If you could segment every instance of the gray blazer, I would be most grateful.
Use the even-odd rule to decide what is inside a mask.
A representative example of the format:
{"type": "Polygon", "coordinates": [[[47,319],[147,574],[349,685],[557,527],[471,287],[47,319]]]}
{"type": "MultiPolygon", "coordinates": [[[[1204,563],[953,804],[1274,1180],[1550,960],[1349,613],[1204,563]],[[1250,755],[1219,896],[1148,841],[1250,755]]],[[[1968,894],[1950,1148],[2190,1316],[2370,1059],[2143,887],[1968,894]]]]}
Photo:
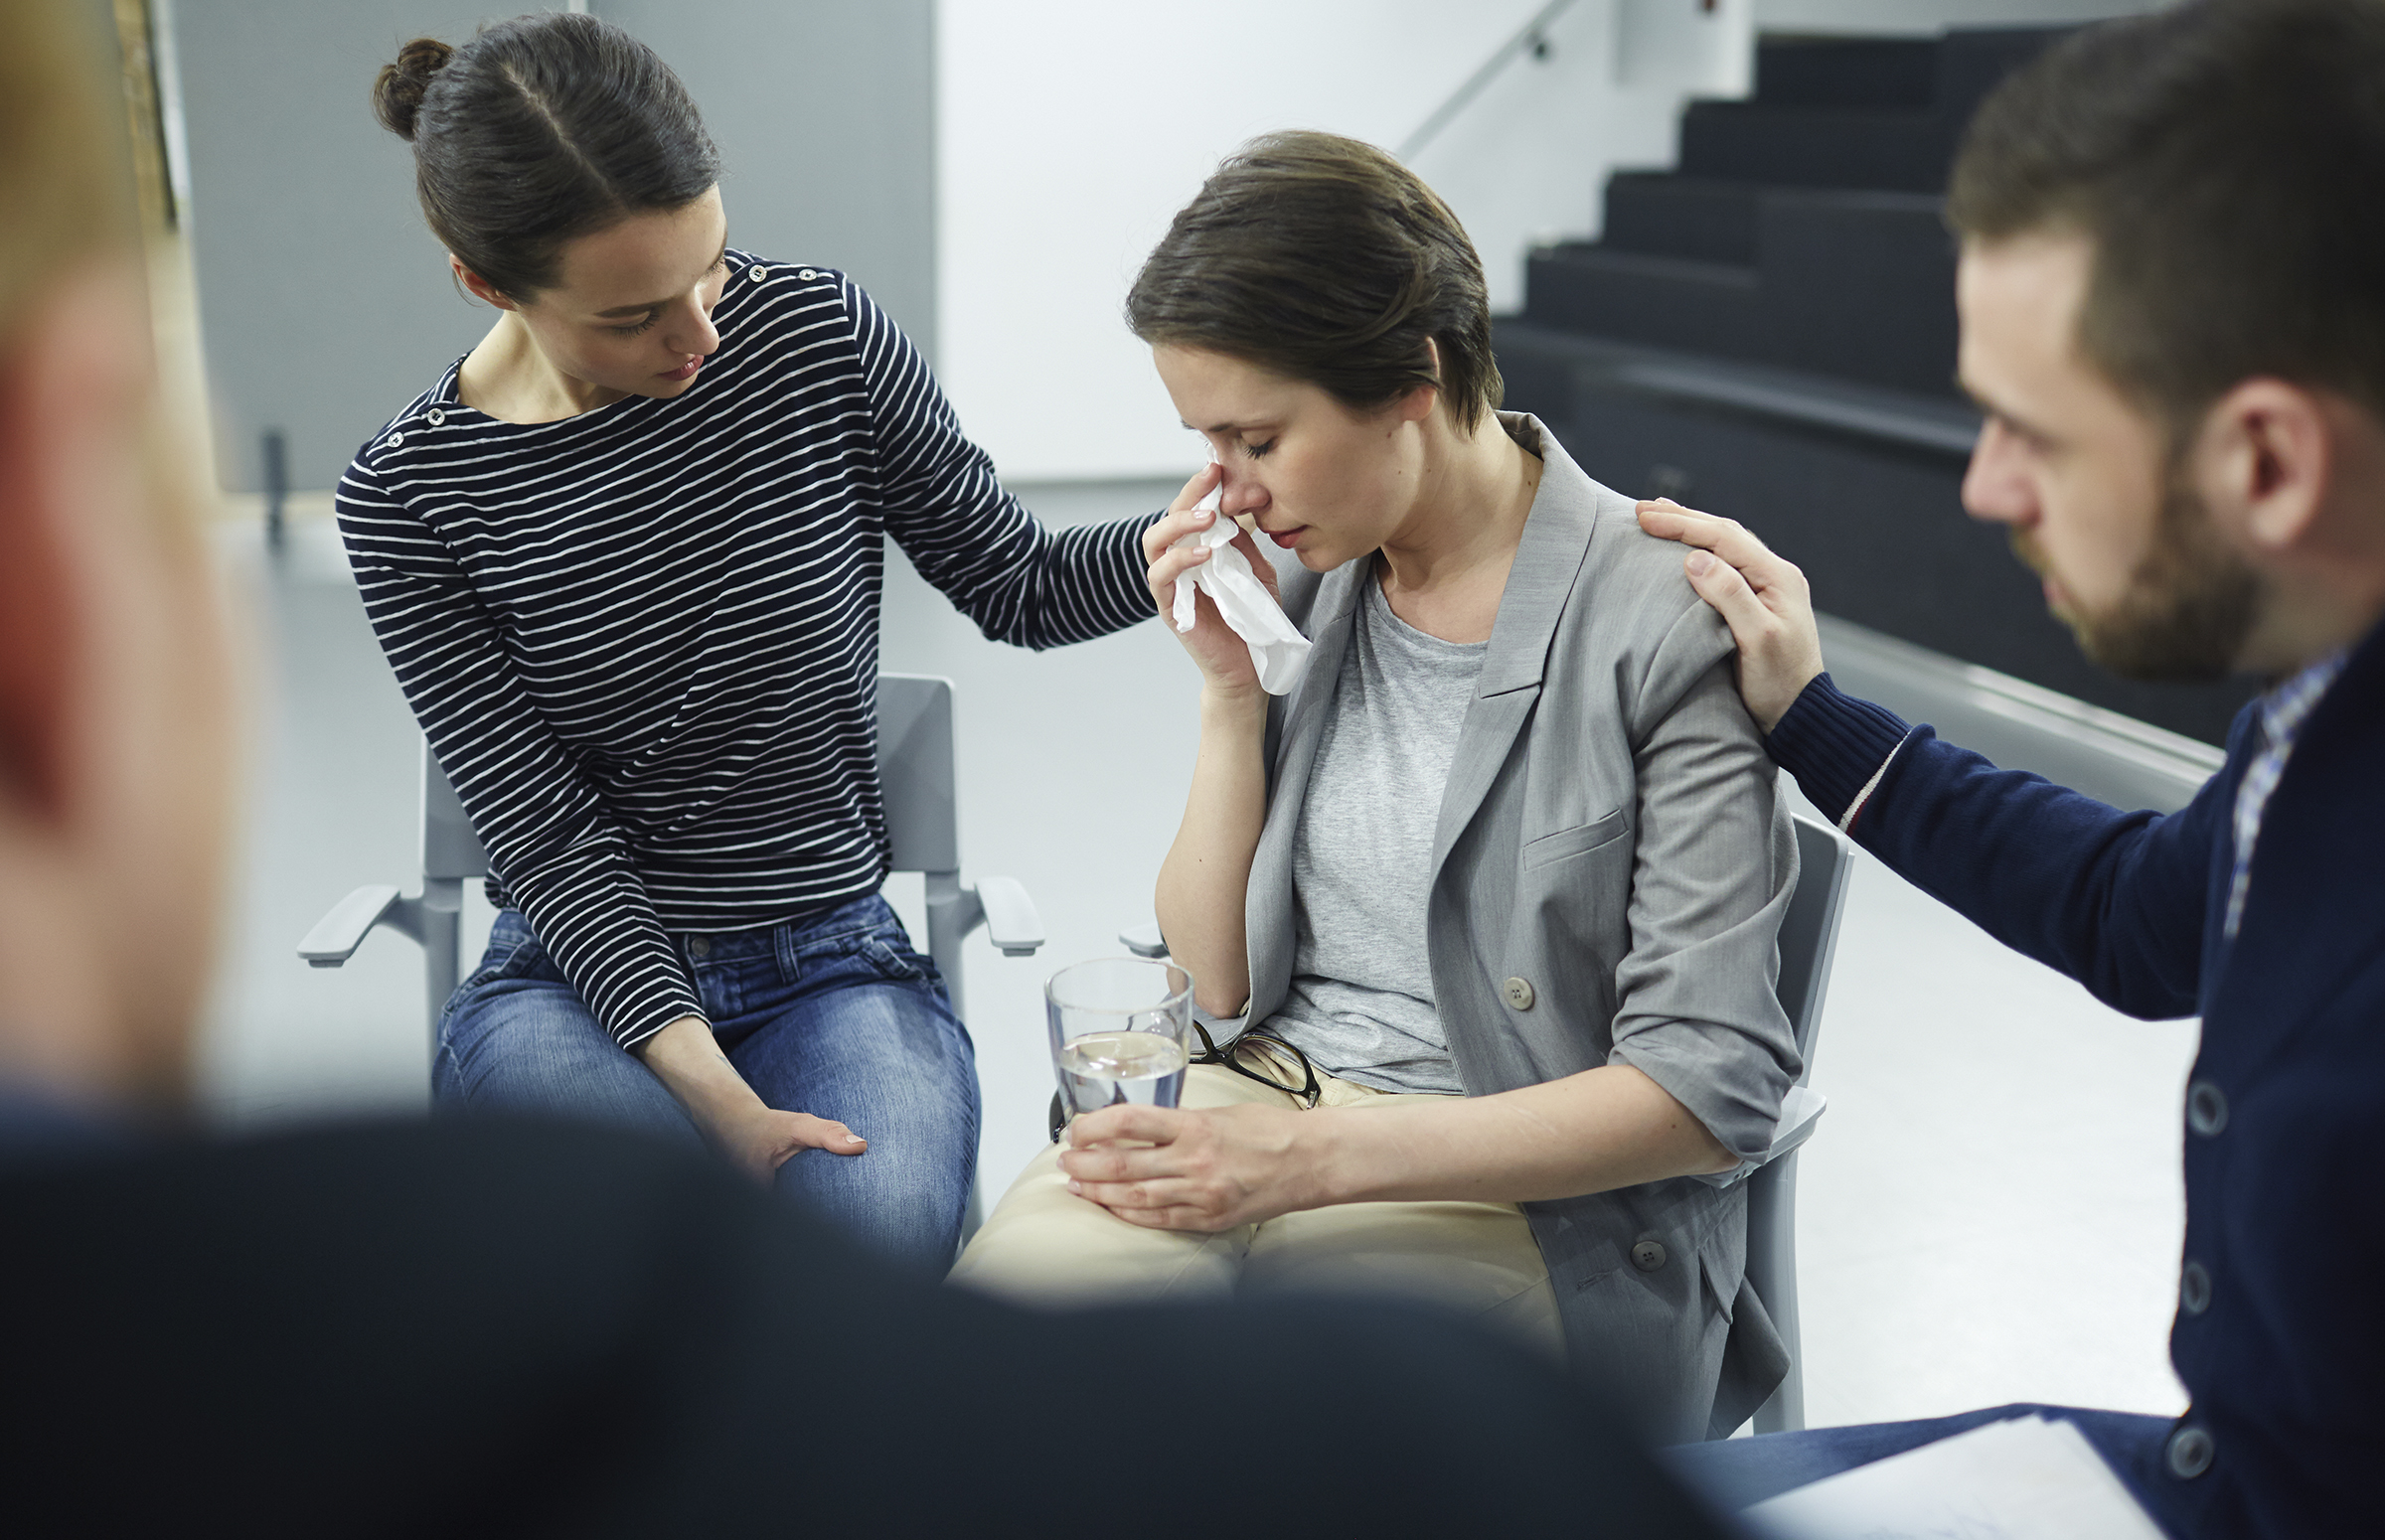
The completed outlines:
{"type": "MultiPolygon", "coordinates": [[[[1468,1094],[1499,1093],[1613,1062],[1637,1066],[1686,1106],[1734,1154],[1761,1158],[1799,1065],[1791,1029],[1776,997],[1777,933],[1797,875],[1796,842],[1774,769],[1732,684],[1730,632],[1685,582],[1681,547],[1644,535],[1629,500],[1593,482],[1531,416],[1502,413],[1502,422],[1545,463],[1441,801],[1427,913],[1429,961],[1441,1022],[1468,1094]]],[[[1654,1437],[1680,1442],[1733,1428],[1766,1399],[1787,1368],[1782,1341],[1744,1279],[1746,1189],[1726,1178],[1680,1178],[1525,1206],[1556,1291],[1574,1363],[1617,1389],[1654,1437]]],[[[1321,732],[1373,563],[1369,557],[1322,574],[1288,571],[1284,608],[1316,644],[1301,684],[1271,704],[1268,729],[1269,804],[1246,894],[1252,1022],[1264,1021],[1286,999],[1295,947],[1293,845],[1321,732]]]]}

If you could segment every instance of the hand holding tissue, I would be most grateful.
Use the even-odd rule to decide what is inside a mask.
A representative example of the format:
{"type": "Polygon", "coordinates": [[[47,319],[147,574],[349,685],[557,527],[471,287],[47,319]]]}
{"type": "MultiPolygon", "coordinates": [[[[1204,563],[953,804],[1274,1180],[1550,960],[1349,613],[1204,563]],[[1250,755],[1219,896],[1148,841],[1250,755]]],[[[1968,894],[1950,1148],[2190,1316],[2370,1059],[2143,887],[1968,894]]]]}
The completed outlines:
{"type": "MultiPolygon", "coordinates": [[[[1172,619],[1179,634],[1192,633],[1196,620],[1195,589],[1208,595],[1227,624],[1247,645],[1261,688],[1274,696],[1287,693],[1299,680],[1312,645],[1290,621],[1245,555],[1231,543],[1241,530],[1234,521],[1221,515],[1208,527],[1178,539],[1176,547],[1200,546],[1212,551],[1208,559],[1175,579],[1172,619]]],[[[1196,503],[1195,508],[1218,512],[1223,483],[1196,503]]]]}

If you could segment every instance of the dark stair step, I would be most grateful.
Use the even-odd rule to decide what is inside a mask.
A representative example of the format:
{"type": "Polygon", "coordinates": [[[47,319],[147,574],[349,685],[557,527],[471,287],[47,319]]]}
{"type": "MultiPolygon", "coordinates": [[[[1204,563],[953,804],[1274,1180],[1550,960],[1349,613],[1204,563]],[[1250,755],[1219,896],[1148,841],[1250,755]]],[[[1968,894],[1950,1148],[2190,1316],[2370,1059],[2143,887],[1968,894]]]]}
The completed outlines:
{"type": "Polygon", "coordinates": [[[1757,52],[1755,99],[1771,107],[1847,106],[1925,110],[1935,105],[1940,76],[1940,44],[1937,38],[1903,39],[1774,35],[1760,39],[1757,52]]]}
{"type": "Polygon", "coordinates": [[[1776,107],[1759,102],[1693,101],[1685,110],[1680,124],[1679,169],[1683,175],[1712,180],[1934,193],[1943,190],[1955,143],[1955,130],[1933,111],[1853,108],[1776,107]]]}
{"type": "Polygon", "coordinates": [[[2003,77],[2073,29],[1956,29],[1935,40],[1851,40],[1770,39],[1759,45],[1757,92],[1749,101],[1693,101],[1683,114],[1678,170],[1712,180],[1940,192],[1964,127],[1987,95],[2003,77]]]}
{"type": "Polygon", "coordinates": [[[1605,190],[1602,243],[1607,249],[1745,266],[1756,261],[1757,199],[1764,190],[1762,184],[1710,180],[1671,173],[1619,171],[1612,175],[1605,190]]]}
{"type": "MultiPolygon", "coordinates": [[[[1743,192],[1754,232],[1754,263],[1724,263],[1619,247],[1614,240],[1543,248],[1527,259],[1525,319],[1537,326],[1744,361],[1813,371],[1876,385],[1945,395],[1954,391],[1953,244],[1940,224],[1938,199],[1912,195],[1821,189],[1758,188],[1743,192]]],[[[1660,200],[1649,178],[1632,176],[1625,203],[1660,200]]],[[[1724,185],[1708,184],[1686,188],[1683,201],[1722,200],[1724,185]]],[[[1634,213],[1624,226],[1646,236],[1649,221],[1634,213]]],[[[1679,228],[1657,232],[1676,245],[1688,243],[1679,228]]]]}
{"type": "Polygon", "coordinates": [[[1960,29],[1947,31],[1941,43],[1935,100],[1938,111],[1959,131],[1973,116],[1988,94],[2008,75],[2078,29],[2074,27],[2043,28],[1960,29]]]}
{"type": "Polygon", "coordinates": [[[1525,315],[1537,324],[1586,334],[1740,358],[1766,326],[1757,274],[1753,267],[1611,249],[1600,244],[1568,244],[1540,249],[1527,256],[1525,315]]]}

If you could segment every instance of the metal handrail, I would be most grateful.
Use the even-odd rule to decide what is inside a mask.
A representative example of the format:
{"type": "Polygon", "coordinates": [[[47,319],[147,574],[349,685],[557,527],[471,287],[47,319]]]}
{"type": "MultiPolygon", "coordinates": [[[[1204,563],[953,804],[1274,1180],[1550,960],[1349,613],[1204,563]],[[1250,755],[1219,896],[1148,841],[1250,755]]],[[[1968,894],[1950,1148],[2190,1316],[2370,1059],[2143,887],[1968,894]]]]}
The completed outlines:
{"type": "Polygon", "coordinates": [[[1407,164],[1492,82],[1512,59],[1527,52],[1544,56],[1547,28],[1577,0],[1550,0],[1516,33],[1508,40],[1415,129],[1393,150],[1396,158],[1407,164]]]}

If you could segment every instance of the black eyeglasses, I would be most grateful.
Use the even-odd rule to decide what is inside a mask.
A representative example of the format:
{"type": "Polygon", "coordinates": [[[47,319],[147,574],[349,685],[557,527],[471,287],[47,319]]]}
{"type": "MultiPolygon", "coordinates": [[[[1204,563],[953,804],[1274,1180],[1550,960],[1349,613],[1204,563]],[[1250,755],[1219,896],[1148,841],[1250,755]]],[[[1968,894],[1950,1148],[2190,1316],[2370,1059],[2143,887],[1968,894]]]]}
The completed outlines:
{"type": "Polygon", "coordinates": [[[1204,1047],[1192,1063],[1220,1065],[1241,1076],[1299,1098],[1307,1109],[1314,1110],[1321,1100],[1322,1092],[1314,1066],[1303,1051],[1278,1035],[1263,1028],[1247,1028],[1221,1048],[1214,1043],[1202,1024],[1195,1020],[1192,1027],[1204,1047]],[[1239,1051],[1245,1044],[1262,1045],[1297,1062],[1302,1072],[1303,1084],[1296,1089],[1245,1065],[1238,1058],[1239,1051]]]}
{"type": "MultiPolygon", "coordinates": [[[[1247,1028],[1220,1049],[1198,1021],[1192,1025],[1202,1044],[1202,1051],[1192,1063],[1220,1065],[1241,1076],[1301,1099],[1306,1109],[1315,1110],[1323,1094],[1314,1066],[1303,1051],[1274,1033],[1256,1028],[1247,1028]],[[1243,1045],[1255,1041],[1289,1056],[1300,1065],[1304,1084],[1297,1089],[1241,1064],[1236,1056],[1243,1045]]],[[[1068,1117],[1064,1099],[1055,1091],[1048,1108],[1048,1136],[1055,1145],[1066,1128],[1068,1117]]]]}

